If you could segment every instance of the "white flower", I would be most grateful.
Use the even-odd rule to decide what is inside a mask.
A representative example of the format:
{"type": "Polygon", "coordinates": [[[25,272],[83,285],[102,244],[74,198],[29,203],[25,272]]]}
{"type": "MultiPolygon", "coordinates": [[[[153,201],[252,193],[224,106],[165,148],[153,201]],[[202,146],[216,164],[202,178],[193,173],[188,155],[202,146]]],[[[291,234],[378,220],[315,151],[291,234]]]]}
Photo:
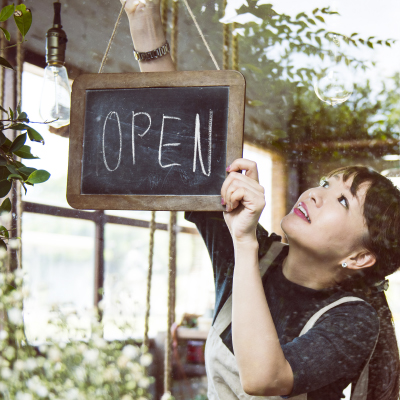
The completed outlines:
{"type": "Polygon", "coordinates": [[[133,398],[128,394],[124,395],[121,399],[122,400],[133,400],[133,398]]]}
{"type": "Polygon", "coordinates": [[[84,381],[86,378],[86,372],[85,368],[84,368],[80,366],[75,369],[74,374],[76,378],[79,382],[84,382],[84,381]]]}
{"type": "Polygon", "coordinates": [[[70,388],[66,393],[66,398],[69,400],[77,400],[79,395],[79,390],[76,388],[70,388]]]}
{"type": "Polygon", "coordinates": [[[42,385],[38,385],[35,390],[37,395],[42,398],[47,396],[49,392],[48,393],[48,389],[44,386],[42,385]]]}
{"type": "Polygon", "coordinates": [[[139,387],[146,388],[148,388],[150,384],[150,379],[146,377],[144,377],[140,379],[138,383],[139,387]]]}
{"type": "Polygon", "coordinates": [[[15,361],[14,365],[14,369],[18,371],[23,371],[25,367],[25,365],[24,361],[18,359],[18,360],[15,361]]]}
{"type": "Polygon", "coordinates": [[[117,359],[117,364],[119,368],[125,368],[127,365],[129,361],[129,358],[127,357],[123,354],[117,359]]]}
{"type": "Polygon", "coordinates": [[[4,330],[1,330],[0,333],[0,340],[6,340],[8,337],[8,332],[4,330]]]}
{"type": "Polygon", "coordinates": [[[162,395],[161,400],[174,400],[174,398],[171,394],[170,392],[166,392],[162,395]]]}
{"type": "Polygon", "coordinates": [[[37,364],[36,360],[33,358],[28,358],[25,363],[25,367],[28,371],[32,371],[36,368],[37,364]]]}
{"type": "Polygon", "coordinates": [[[152,355],[149,353],[145,353],[147,354],[143,354],[140,358],[140,364],[145,367],[149,366],[152,362],[152,355]]]}
{"type": "Polygon", "coordinates": [[[8,317],[10,322],[15,325],[22,325],[23,322],[21,310],[18,310],[20,309],[14,307],[9,310],[8,311],[8,317]]]}
{"type": "Polygon", "coordinates": [[[96,338],[95,338],[93,342],[94,342],[95,347],[98,348],[102,349],[106,347],[107,343],[105,340],[99,337],[98,337],[96,338]]]}
{"type": "Polygon", "coordinates": [[[86,363],[90,364],[94,364],[97,362],[99,354],[99,351],[96,349],[88,349],[84,354],[84,359],[86,363]]]}
{"type": "Polygon", "coordinates": [[[2,378],[6,380],[11,378],[12,376],[12,371],[8,368],[2,368],[1,373],[2,378]]]}
{"type": "Polygon", "coordinates": [[[16,396],[16,400],[33,400],[33,396],[29,393],[21,392],[17,392],[16,396]]]}
{"type": "Polygon", "coordinates": [[[131,345],[127,345],[123,348],[122,352],[124,355],[130,359],[134,359],[138,357],[139,353],[139,351],[138,347],[131,345]]]}
{"type": "Polygon", "coordinates": [[[4,259],[6,257],[7,253],[6,249],[2,248],[0,248],[0,259],[4,259]]]}
{"type": "Polygon", "coordinates": [[[48,352],[47,355],[49,360],[52,361],[56,362],[61,360],[61,353],[58,348],[54,347],[51,347],[48,352]]]}
{"type": "Polygon", "coordinates": [[[13,347],[9,346],[8,346],[3,350],[2,354],[5,358],[10,360],[10,359],[14,358],[15,354],[15,349],[13,347]]]}

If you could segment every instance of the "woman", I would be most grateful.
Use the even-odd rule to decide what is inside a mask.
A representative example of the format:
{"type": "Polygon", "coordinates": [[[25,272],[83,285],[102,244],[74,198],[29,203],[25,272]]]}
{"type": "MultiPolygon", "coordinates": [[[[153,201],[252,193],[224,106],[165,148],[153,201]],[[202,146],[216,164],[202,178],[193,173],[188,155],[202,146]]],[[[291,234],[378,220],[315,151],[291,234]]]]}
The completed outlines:
{"type": "MultiPolygon", "coordinates": [[[[195,223],[203,237],[212,258],[216,288],[216,302],[213,326],[207,343],[206,360],[210,399],[244,399],[262,395],[266,400],[280,396],[301,399],[340,399],[344,388],[353,383],[354,399],[397,400],[399,393],[399,355],[390,313],[384,293],[386,276],[394,272],[400,265],[400,193],[385,177],[365,167],[349,167],[332,172],[319,186],[303,193],[290,213],[281,221],[289,246],[282,244],[277,234],[269,236],[257,223],[265,204],[264,190],[259,184],[256,164],[239,158],[229,168],[229,175],[221,189],[222,202],[226,207],[224,218],[218,213],[189,213],[186,218],[195,223]]],[[[139,59],[154,57],[145,53],[166,47],[159,10],[159,0],[128,0],[125,4],[136,54],[139,59]]],[[[139,63],[142,71],[171,71],[175,68],[169,54],[159,56],[139,63]]]]}

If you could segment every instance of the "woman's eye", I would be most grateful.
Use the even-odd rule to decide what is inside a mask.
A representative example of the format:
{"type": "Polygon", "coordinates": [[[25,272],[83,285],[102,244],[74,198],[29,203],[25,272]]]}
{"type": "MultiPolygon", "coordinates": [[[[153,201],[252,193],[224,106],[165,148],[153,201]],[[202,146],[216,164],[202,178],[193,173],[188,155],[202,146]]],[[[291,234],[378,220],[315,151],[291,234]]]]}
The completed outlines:
{"type": "Polygon", "coordinates": [[[348,208],[348,205],[347,200],[343,195],[337,200],[339,200],[339,204],[340,202],[344,207],[348,208]]]}
{"type": "Polygon", "coordinates": [[[321,180],[320,186],[323,187],[328,187],[329,186],[329,182],[325,180],[323,180],[322,182],[321,180]]]}

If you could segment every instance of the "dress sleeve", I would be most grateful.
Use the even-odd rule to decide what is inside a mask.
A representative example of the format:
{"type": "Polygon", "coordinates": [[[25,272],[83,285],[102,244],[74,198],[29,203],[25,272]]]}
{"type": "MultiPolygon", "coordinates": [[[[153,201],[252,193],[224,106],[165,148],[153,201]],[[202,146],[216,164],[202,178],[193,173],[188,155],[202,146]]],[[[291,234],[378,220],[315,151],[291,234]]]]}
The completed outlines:
{"type": "MultiPolygon", "coordinates": [[[[185,212],[185,219],[194,223],[203,239],[209,253],[213,268],[215,288],[216,290],[216,299],[214,319],[232,292],[232,282],[234,267],[234,249],[232,239],[228,228],[225,222],[222,212],[185,212]]],[[[265,255],[273,241],[280,241],[281,237],[275,234],[269,235],[267,231],[258,223],[257,232],[257,237],[259,244],[259,258],[265,255]]]]}
{"type": "Polygon", "coordinates": [[[304,335],[282,346],[284,354],[292,369],[294,377],[294,385],[292,393],[287,398],[304,393],[309,393],[342,379],[347,378],[354,380],[359,376],[365,363],[372,351],[379,333],[379,320],[376,312],[370,304],[363,302],[350,302],[336,307],[324,314],[317,322],[314,327],[304,335]]]}

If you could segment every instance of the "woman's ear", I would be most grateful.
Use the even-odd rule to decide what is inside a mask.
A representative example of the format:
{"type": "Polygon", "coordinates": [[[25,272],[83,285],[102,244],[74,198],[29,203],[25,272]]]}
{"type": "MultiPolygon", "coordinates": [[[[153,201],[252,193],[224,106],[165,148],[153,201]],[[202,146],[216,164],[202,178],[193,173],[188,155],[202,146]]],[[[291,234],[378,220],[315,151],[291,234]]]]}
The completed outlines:
{"type": "Polygon", "coordinates": [[[355,270],[366,268],[373,266],[376,262],[376,258],[374,254],[369,251],[365,250],[362,251],[351,256],[348,260],[346,260],[347,264],[347,268],[355,270]]]}

